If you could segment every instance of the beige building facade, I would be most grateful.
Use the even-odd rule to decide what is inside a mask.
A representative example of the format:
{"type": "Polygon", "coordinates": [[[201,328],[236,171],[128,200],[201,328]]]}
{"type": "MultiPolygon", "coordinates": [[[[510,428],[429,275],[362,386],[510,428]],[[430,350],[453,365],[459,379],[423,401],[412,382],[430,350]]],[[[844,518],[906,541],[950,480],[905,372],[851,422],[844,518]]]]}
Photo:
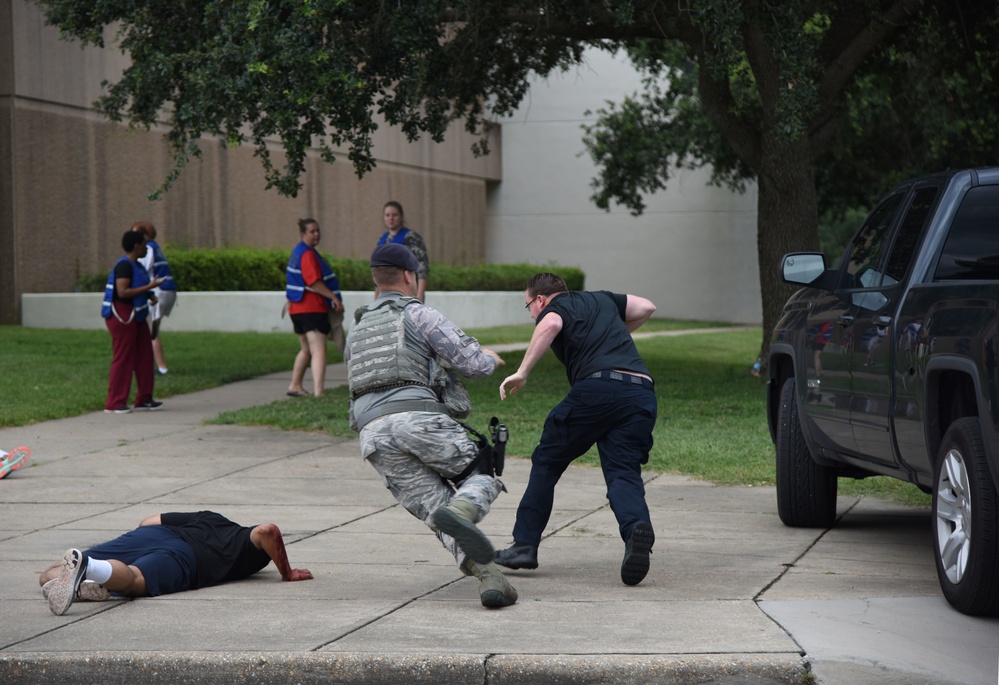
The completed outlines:
{"type": "Polygon", "coordinates": [[[345,154],[332,166],[312,157],[297,198],[286,198],[266,189],[262,168],[248,147],[230,150],[213,140],[202,141],[203,159],[191,161],[174,187],[156,202],[146,198],[165,178],[172,165],[162,131],[139,131],[109,122],[90,107],[100,94],[102,80],[115,80],[127,64],[124,55],[60,40],[58,29],[46,25],[39,7],[24,0],[0,0],[0,324],[20,323],[20,293],[72,291],[78,275],[107,271],[121,253],[120,236],[138,219],[156,224],[161,244],[208,247],[241,246],[291,248],[298,241],[297,218],[316,217],[323,229],[322,250],[340,257],[367,257],[384,228],[380,217],[384,203],[393,198],[404,206],[408,225],[425,237],[432,263],[476,264],[484,261],[487,184],[500,180],[500,139],[491,142],[495,154],[477,159],[470,153],[471,138],[456,131],[445,143],[410,142],[383,126],[374,141],[378,168],[358,180],[345,154]]]}

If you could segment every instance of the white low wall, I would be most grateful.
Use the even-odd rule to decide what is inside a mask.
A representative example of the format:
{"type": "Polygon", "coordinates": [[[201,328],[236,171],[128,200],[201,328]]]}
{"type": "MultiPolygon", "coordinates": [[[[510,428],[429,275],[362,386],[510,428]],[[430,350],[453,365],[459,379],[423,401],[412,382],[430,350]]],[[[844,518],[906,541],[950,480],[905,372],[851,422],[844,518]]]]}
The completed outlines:
{"type": "MultiPolygon", "coordinates": [[[[172,314],[163,322],[164,330],[184,331],[269,332],[287,332],[293,330],[290,319],[280,317],[285,301],[285,292],[243,292],[179,292],[172,314]]],[[[532,320],[524,310],[523,292],[457,292],[433,291],[427,293],[427,302],[463,328],[482,328],[505,325],[530,324],[532,320]]],[[[22,326],[36,328],[103,329],[106,325],[100,314],[103,293],[54,293],[36,294],[24,293],[21,300],[22,326]]],[[[343,291],[343,297],[348,318],[356,308],[370,302],[373,296],[370,291],[343,291]]]]}

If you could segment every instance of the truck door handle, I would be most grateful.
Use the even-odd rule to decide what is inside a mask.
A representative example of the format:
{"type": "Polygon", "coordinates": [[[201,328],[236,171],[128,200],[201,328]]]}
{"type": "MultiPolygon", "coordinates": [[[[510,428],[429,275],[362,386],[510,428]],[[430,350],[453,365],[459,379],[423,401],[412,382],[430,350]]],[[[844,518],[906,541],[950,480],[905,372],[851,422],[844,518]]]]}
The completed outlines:
{"type": "Polygon", "coordinates": [[[878,326],[885,327],[889,326],[892,322],[892,317],[885,315],[881,315],[875,318],[875,324],[878,326]]]}
{"type": "Polygon", "coordinates": [[[854,321],[854,317],[850,315],[841,315],[837,321],[841,326],[848,326],[853,325],[854,321]]]}

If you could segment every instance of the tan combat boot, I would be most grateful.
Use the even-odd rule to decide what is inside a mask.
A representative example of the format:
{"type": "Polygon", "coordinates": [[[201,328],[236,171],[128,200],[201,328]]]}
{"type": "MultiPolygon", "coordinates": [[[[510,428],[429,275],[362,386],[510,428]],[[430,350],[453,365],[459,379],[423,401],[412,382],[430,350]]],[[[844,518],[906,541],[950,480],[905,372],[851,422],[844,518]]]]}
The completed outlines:
{"type": "Polygon", "coordinates": [[[490,608],[506,607],[514,604],[518,598],[518,594],[515,588],[511,585],[495,563],[479,564],[467,558],[463,565],[470,573],[480,581],[480,600],[483,606],[490,608]]]}
{"type": "Polygon", "coordinates": [[[481,564],[492,562],[494,554],[494,547],[482,531],[475,525],[475,521],[479,514],[479,509],[474,503],[456,496],[449,505],[440,507],[434,511],[431,517],[434,524],[440,531],[452,537],[468,558],[481,564]]]}

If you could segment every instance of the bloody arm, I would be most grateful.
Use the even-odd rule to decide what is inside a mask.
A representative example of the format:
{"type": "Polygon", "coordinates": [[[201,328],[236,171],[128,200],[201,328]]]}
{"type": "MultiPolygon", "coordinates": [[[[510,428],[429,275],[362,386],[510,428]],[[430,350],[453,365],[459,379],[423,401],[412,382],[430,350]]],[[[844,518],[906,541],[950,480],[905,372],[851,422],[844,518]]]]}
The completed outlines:
{"type": "Polygon", "coordinates": [[[278,569],[283,581],[296,581],[312,579],[312,575],[307,569],[295,569],[291,568],[287,555],[281,532],[275,524],[270,523],[257,526],[251,530],[250,539],[255,546],[268,554],[278,569]]]}

